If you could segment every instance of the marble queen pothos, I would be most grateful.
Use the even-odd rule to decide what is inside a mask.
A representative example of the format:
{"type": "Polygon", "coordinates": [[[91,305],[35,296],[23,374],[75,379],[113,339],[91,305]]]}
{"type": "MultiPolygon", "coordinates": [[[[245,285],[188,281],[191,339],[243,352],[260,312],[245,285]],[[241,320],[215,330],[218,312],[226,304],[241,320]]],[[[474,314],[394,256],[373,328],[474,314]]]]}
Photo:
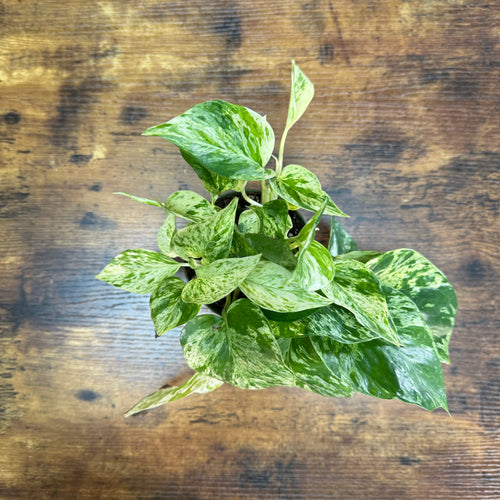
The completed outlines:
{"type": "Polygon", "coordinates": [[[195,170],[208,194],[206,198],[190,190],[177,191],[162,202],[120,192],[134,200],[160,208],[167,216],[158,233],[158,251],[142,249],[126,250],[112,260],[97,277],[130,292],[149,294],[151,314],[157,336],[184,324],[180,338],[186,361],[196,373],[182,385],[159,390],[144,398],[126,413],[130,415],[192,394],[212,392],[224,383],[247,389],[261,389],[274,386],[295,386],[327,396],[346,397],[358,392],[385,399],[397,398],[429,410],[447,406],[441,363],[449,363],[448,348],[457,306],[455,291],[442,272],[423,256],[412,249],[397,249],[382,253],[361,250],[335,217],[346,216],[325,191],[315,174],[302,165],[283,165],[284,147],[288,131],[304,113],[314,95],[314,85],[293,61],[288,115],[277,156],[273,155],[275,144],[274,133],[266,118],[247,108],[217,99],[198,104],[166,123],[147,129],[143,135],[161,137],[177,146],[186,162],[195,170]],[[313,213],[301,230],[292,234],[290,211],[300,209],[313,213]],[[330,217],[330,237],[327,247],[315,240],[317,224],[324,216],[330,217]],[[247,182],[260,180],[259,202],[247,193],[247,182]],[[219,313],[199,314],[202,305],[223,301],[219,313]],[[235,197],[222,208],[217,203],[222,193],[235,197]],[[192,271],[187,282],[176,275],[182,267],[192,271]],[[188,223],[178,230],[178,219],[184,219],[188,223]]]}

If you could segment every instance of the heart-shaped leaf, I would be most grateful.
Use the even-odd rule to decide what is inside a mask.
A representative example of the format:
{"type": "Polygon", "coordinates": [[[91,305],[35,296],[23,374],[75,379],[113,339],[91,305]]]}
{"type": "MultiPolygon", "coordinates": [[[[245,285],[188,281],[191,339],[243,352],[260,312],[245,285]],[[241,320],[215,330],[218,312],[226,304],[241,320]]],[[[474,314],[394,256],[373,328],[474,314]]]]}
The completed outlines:
{"type": "Polygon", "coordinates": [[[370,261],[366,264],[376,275],[381,282],[404,293],[414,302],[420,311],[429,327],[434,339],[441,361],[449,362],[448,346],[454,324],[457,307],[457,299],[454,289],[443,273],[433,264],[418,252],[410,249],[397,249],[383,254],[377,258],[370,261]]]}
{"type": "Polygon", "coordinates": [[[351,345],[338,343],[326,337],[311,337],[315,349],[332,372],[351,384],[357,391],[383,399],[397,398],[403,401],[415,404],[429,410],[441,407],[447,410],[447,405],[441,364],[428,328],[415,304],[401,292],[384,286],[391,317],[397,329],[398,336],[401,340],[401,346],[397,347],[382,340],[377,340],[351,345]]]}
{"type": "Polygon", "coordinates": [[[293,312],[320,307],[327,305],[332,301],[316,293],[307,291],[290,282],[292,273],[280,265],[266,261],[261,261],[252,271],[243,283],[241,283],[240,288],[246,296],[256,304],[263,308],[278,312],[293,312]]]}
{"type": "Polygon", "coordinates": [[[209,304],[218,301],[226,296],[239,286],[261,259],[259,255],[237,258],[221,259],[204,266],[196,267],[197,278],[190,280],[182,292],[182,297],[184,301],[199,304],[209,304]]]}
{"type": "Polygon", "coordinates": [[[143,398],[125,413],[125,418],[141,412],[155,408],[169,402],[173,402],[195,393],[204,394],[212,391],[220,387],[224,383],[220,381],[201,373],[196,373],[180,386],[176,386],[163,388],[143,398]]]}
{"type": "Polygon", "coordinates": [[[177,257],[176,253],[172,251],[171,245],[172,239],[177,230],[176,227],[176,219],[174,214],[169,214],[160,229],[157,236],[158,246],[161,252],[166,255],[170,257],[177,257]]]}
{"type": "Polygon", "coordinates": [[[290,99],[286,127],[287,130],[291,128],[305,112],[314,95],[314,86],[307,76],[302,72],[298,65],[292,60],[291,85],[290,99]]]}
{"type": "Polygon", "coordinates": [[[96,277],[113,285],[131,292],[142,294],[151,293],[161,281],[170,276],[174,275],[180,268],[181,264],[166,256],[153,251],[141,249],[135,249],[126,251],[113,258],[109,263],[96,277]]]}
{"type": "Polygon", "coordinates": [[[234,198],[229,205],[212,216],[200,222],[196,222],[190,223],[185,227],[177,232],[172,239],[173,249],[179,256],[186,260],[190,258],[200,258],[204,259],[204,263],[209,263],[221,259],[227,258],[231,247],[231,242],[233,237],[235,217],[238,199],[234,198]]]}
{"type": "Polygon", "coordinates": [[[247,299],[241,299],[230,305],[225,317],[221,318],[211,315],[201,315],[187,323],[181,334],[181,342],[187,362],[195,370],[238,387],[250,389],[259,389],[267,387],[294,384],[294,377],[291,371],[286,367],[281,352],[267,320],[258,307],[247,299]]]}
{"type": "Polygon", "coordinates": [[[200,222],[216,214],[216,209],[210,202],[197,193],[189,190],[183,190],[175,192],[167,198],[164,204],[165,208],[176,215],[188,220],[196,222],[200,222]]]}
{"type": "Polygon", "coordinates": [[[180,115],[166,123],[147,129],[143,134],[149,136],[159,136],[173,143],[188,154],[185,158],[188,162],[191,157],[195,159],[196,163],[222,177],[245,180],[263,180],[273,176],[274,172],[264,168],[270,159],[274,146],[274,133],[266,119],[250,109],[220,100],[213,100],[196,105],[180,115]]]}
{"type": "Polygon", "coordinates": [[[323,191],[319,180],[314,173],[304,167],[299,165],[292,164],[285,167],[278,178],[270,179],[271,187],[287,202],[300,208],[315,212],[319,210],[324,201],[327,200],[327,204],[324,213],[327,215],[341,216],[346,217],[347,215],[339,209],[328,194],[323,191]]]}
{"type": "Polygon", "coordinates": [[[152,293],[150,299],[150,305],[151,317],[155,327],[156,335],[160,336],[169,330],[185,323],[197,315],[200,309],[200,305],[186,302],[182,299],[182,292],[186,285],[184,281],[176,277],[169,277],[161,282],[152,293]]]}
{"type": "Polygon", "coordinates": [[[323,289],[324,293],[336,304],[341,306],[353,313],[359,323],[368,329],[376,333],[379,337],[397,345],[399,340],[390,320],[386,299],[380,283],[374,273],[363,263],[353,260],[335,261],[335,277],[331,283],[323,289]]]}

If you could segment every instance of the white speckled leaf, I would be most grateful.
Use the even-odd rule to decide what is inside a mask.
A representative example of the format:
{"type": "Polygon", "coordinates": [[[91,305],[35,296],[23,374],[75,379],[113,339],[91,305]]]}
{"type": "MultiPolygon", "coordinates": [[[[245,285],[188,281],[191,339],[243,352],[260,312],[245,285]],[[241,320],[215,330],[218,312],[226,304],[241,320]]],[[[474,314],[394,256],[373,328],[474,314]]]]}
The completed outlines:
{"type": "Polygon", "coordinates": [[[247,297],[263,308],[278,312],[294,312],[328,305],[331,301],[313,292],[309,292],[289,282],[292,276],[291,272],[278,264],[266,261],[261,261],[252,271],[243,283],[241,283],[240,288],[247,297]]]}
{"type": "Polygon", "coordinates": [[[333,260],[327,249],[317,241],[312,241],[307,247],[300,251],[297,265],[293,272],[292,282],[309,291],[315,291],[326,287],[332,280],[335,273],[333,260]]]}
{"type": "Polygon", "coordinates": [[[159,253],[153,251],[141,249],[134,249],[125,251],[111,260],[111,261],[96,277],[113,285],[131,292],[143,294],[151,293],[160,282],[164,279],[175,274],[180,269],[180,264],[168,257],[159,253]]]}
{"type": "Polygon", "coordinates": [[[376,333],[379,337],[397,345],[399,341],[390,319],[385,295],[377,278],[371,270],[362,263],[354,260],[335,261],[335,276],[333,280],[323,291],[334,303],[343,307],[352,312],[360,324],[366,328],[376,333]]]}
{"type": "Polygon", "coordinates": [[[216,214],[216,209],[210,202],[197,193],[189,190],[176,191],[168,197],[164,204],[165,208],[176,215],[188,220],[196,222],[200,222],[216,214]]]}
{"type": "Polygon", "coordinates": [[[213,315],[201,315],[187,323],[181,334],[181,342],[186,360],[193,369],[241,388],[258,389],[274,386],[294,385],[294,375],[285,364],[279,347],[268,323],[260,308],[247,299],[240,299],[230,306],[224,319],[213,315]]]}
{"type": "Polygon", "coordinates": [[[140,203],[146,204],[152,206],[163,208],[163,204],[162,203],[158,201],[136,196],[125,192],[115,192],[114,194],[122,195],[140,203]]]}
{"type": "Polygon", "coordinates": [[[309,105],[314,95],[314,85],[294,61],[292,61],[291,84],[290,98],[286,125],[286,129],[290,129],[304,113],[309,105]]]}
{"type": "Polygon", "coordinates": [[[198,304],[209,304],[218,301],[226,296],[239,286],[257,264],[260,259],[260,255],[246,257],[223,259],[215,261],[205,266],[201,266],[196,268],[197,277],[188,282],[182,293],[182,297],[185,302],[190,302],[198,304]]]}
{"type": "Polygon", "coordinates": [[[213,391],[220,387],[224,383],[220,381],[201,373],[195,373],[191,378],[179,386],[163,388],[143,398],[124,414],[126,418],[140,412],[152,409],[169,402],[173,402],[195,393],[204,394],[213,391]]]}
{"type": "Polygon", "coordinates": [[[332,372],[354,387],[357,391],[380,398],[387,399],[397,398],[403,401],[415,404],[429,410],[441,407],[447,410],[447,405],[441,364],[428,328],[414,303],[400,291],[384,286],[390,313],[401,341],[401,346],[392,345],[380,339],[356,344],[342,344],[326,337],[310,337],[317,352],[332,372]]]}
{"type": "Polygon", "coordinates": [[[270,182],[274,190],[285,200],[291,204],[304,209],[315,212],[319,210],[325,199],[327,203],[324,213],[327,215],[333,215],[346,217],[347,215],[339,209],[328,194],[322,190],[320,181],[314,173],[304,167],[299,165],[292,164],[285,167],[278,178],[271,179],[270,182]]]}
{"type": "Polygon", "coordinates": [[[157,236],[158,246],[161,252],[166,255],[170,257],[175,257],[178,255],[172,250],[171,245],[172,239],[177,230],[176,227],[176,219],[174,214],[169,214],[160,229],[157,236]]]}
{"type": "Polygon", "coordinates": [[[449,362],[448,346],[454,324],[457,307],[457,299],[454,289],[442,272],[427,259],[419,253],[411,249],[397,249],[383,254],[377,258],[368,262],[367,266],[371,268],[382,283],[401,291],[413,301],[420,311],[429,327],[434,339],[441,361],[449,362]]]}
{"type": "Polygon", "coordinates": [[[201,222],[193,222],[177,232],[172,239],[173,250],[180,256],[186,260],[190,258],[203,258],[205,263],[209,263],[220,259],[227,258],[231,247],[231,243],[234,231],[236,209],[238,200],[235,197],[227,207],[201,222]]]}
{"type": "Polygon", "coordinates": [[[184,281],[176,277],[169,277],[161,282],[152,293],[150,299],[150,305],[151,317],[155,327],[156,335],[160,336],[169,330],[185,323],[197,315],[200,309],[199,304],[187,303],[182,299],[182,292],[186,285],[184,281]]]}
{"type": "Polygon", "coordinates": [[[264,168],[270,159],[274,146],[274,133],[266,119],[250,109],[220,100],[214,100],[198,104],[166,123],[149,128],[142,135],[161,137],[171,142],[187,153],[184,157],[189,162],[190,157],[194,158],[198,164],[222,177],[245,180],[260,180],[272,177],[275,172],[264,168]]]}

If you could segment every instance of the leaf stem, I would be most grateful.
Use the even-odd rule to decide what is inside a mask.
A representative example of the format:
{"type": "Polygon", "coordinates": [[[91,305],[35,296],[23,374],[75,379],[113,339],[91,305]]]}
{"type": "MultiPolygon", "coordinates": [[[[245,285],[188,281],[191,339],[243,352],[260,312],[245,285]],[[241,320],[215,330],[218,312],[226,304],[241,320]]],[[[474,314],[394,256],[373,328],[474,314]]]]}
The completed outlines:
{"type": "Polygon", "coordinates": [[[246,185],[246,181],[241,190],[241,194],[245,201],[247,201],[250,205],[261,206],[263,206],[262,205],[249,197],[245,190],[246,185]]]}
{"type": "Polygon", "coordinates": [[[284,129],[281,139],[280,143],[278,159],[276,167],[276,177],[279,177],[281,173],[283,165],[284,148],[289,128],[288,127],[284,129]]]}

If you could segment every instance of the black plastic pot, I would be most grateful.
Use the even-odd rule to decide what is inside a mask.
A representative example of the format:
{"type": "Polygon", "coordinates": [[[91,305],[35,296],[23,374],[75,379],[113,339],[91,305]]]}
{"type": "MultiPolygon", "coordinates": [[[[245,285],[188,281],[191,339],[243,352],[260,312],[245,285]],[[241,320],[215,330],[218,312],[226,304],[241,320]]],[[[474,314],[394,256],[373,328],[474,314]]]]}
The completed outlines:
{"type": "MultiPolygon", "coordinates": [[[[216,200],[216,205],[221,208],[226,208],[234,198],[238,198],[238,205],[236,211],[236,220],[238,220],[241,213],[250,205],[239,192],[228,192],[216,200]]],[[[289,237],[297,236],[305,224],[305,220],[299,212],[295,211],[288,211],[292,221],[292,227],[288,233],[289,237]]],[[[225,298],[207,305],[208,308],[217,314],[221,315],[225,304],[225,298]]],[[[261,196],[260,191],[247,191],[247,196],[254,201],[260,202],[261,196]]],[[[195,278],[195,271],[189,267],[184,267],[183,269],[188,280],[195,278]]],[[[241,297],[245,297],[242,293],[241,297]]]]}

